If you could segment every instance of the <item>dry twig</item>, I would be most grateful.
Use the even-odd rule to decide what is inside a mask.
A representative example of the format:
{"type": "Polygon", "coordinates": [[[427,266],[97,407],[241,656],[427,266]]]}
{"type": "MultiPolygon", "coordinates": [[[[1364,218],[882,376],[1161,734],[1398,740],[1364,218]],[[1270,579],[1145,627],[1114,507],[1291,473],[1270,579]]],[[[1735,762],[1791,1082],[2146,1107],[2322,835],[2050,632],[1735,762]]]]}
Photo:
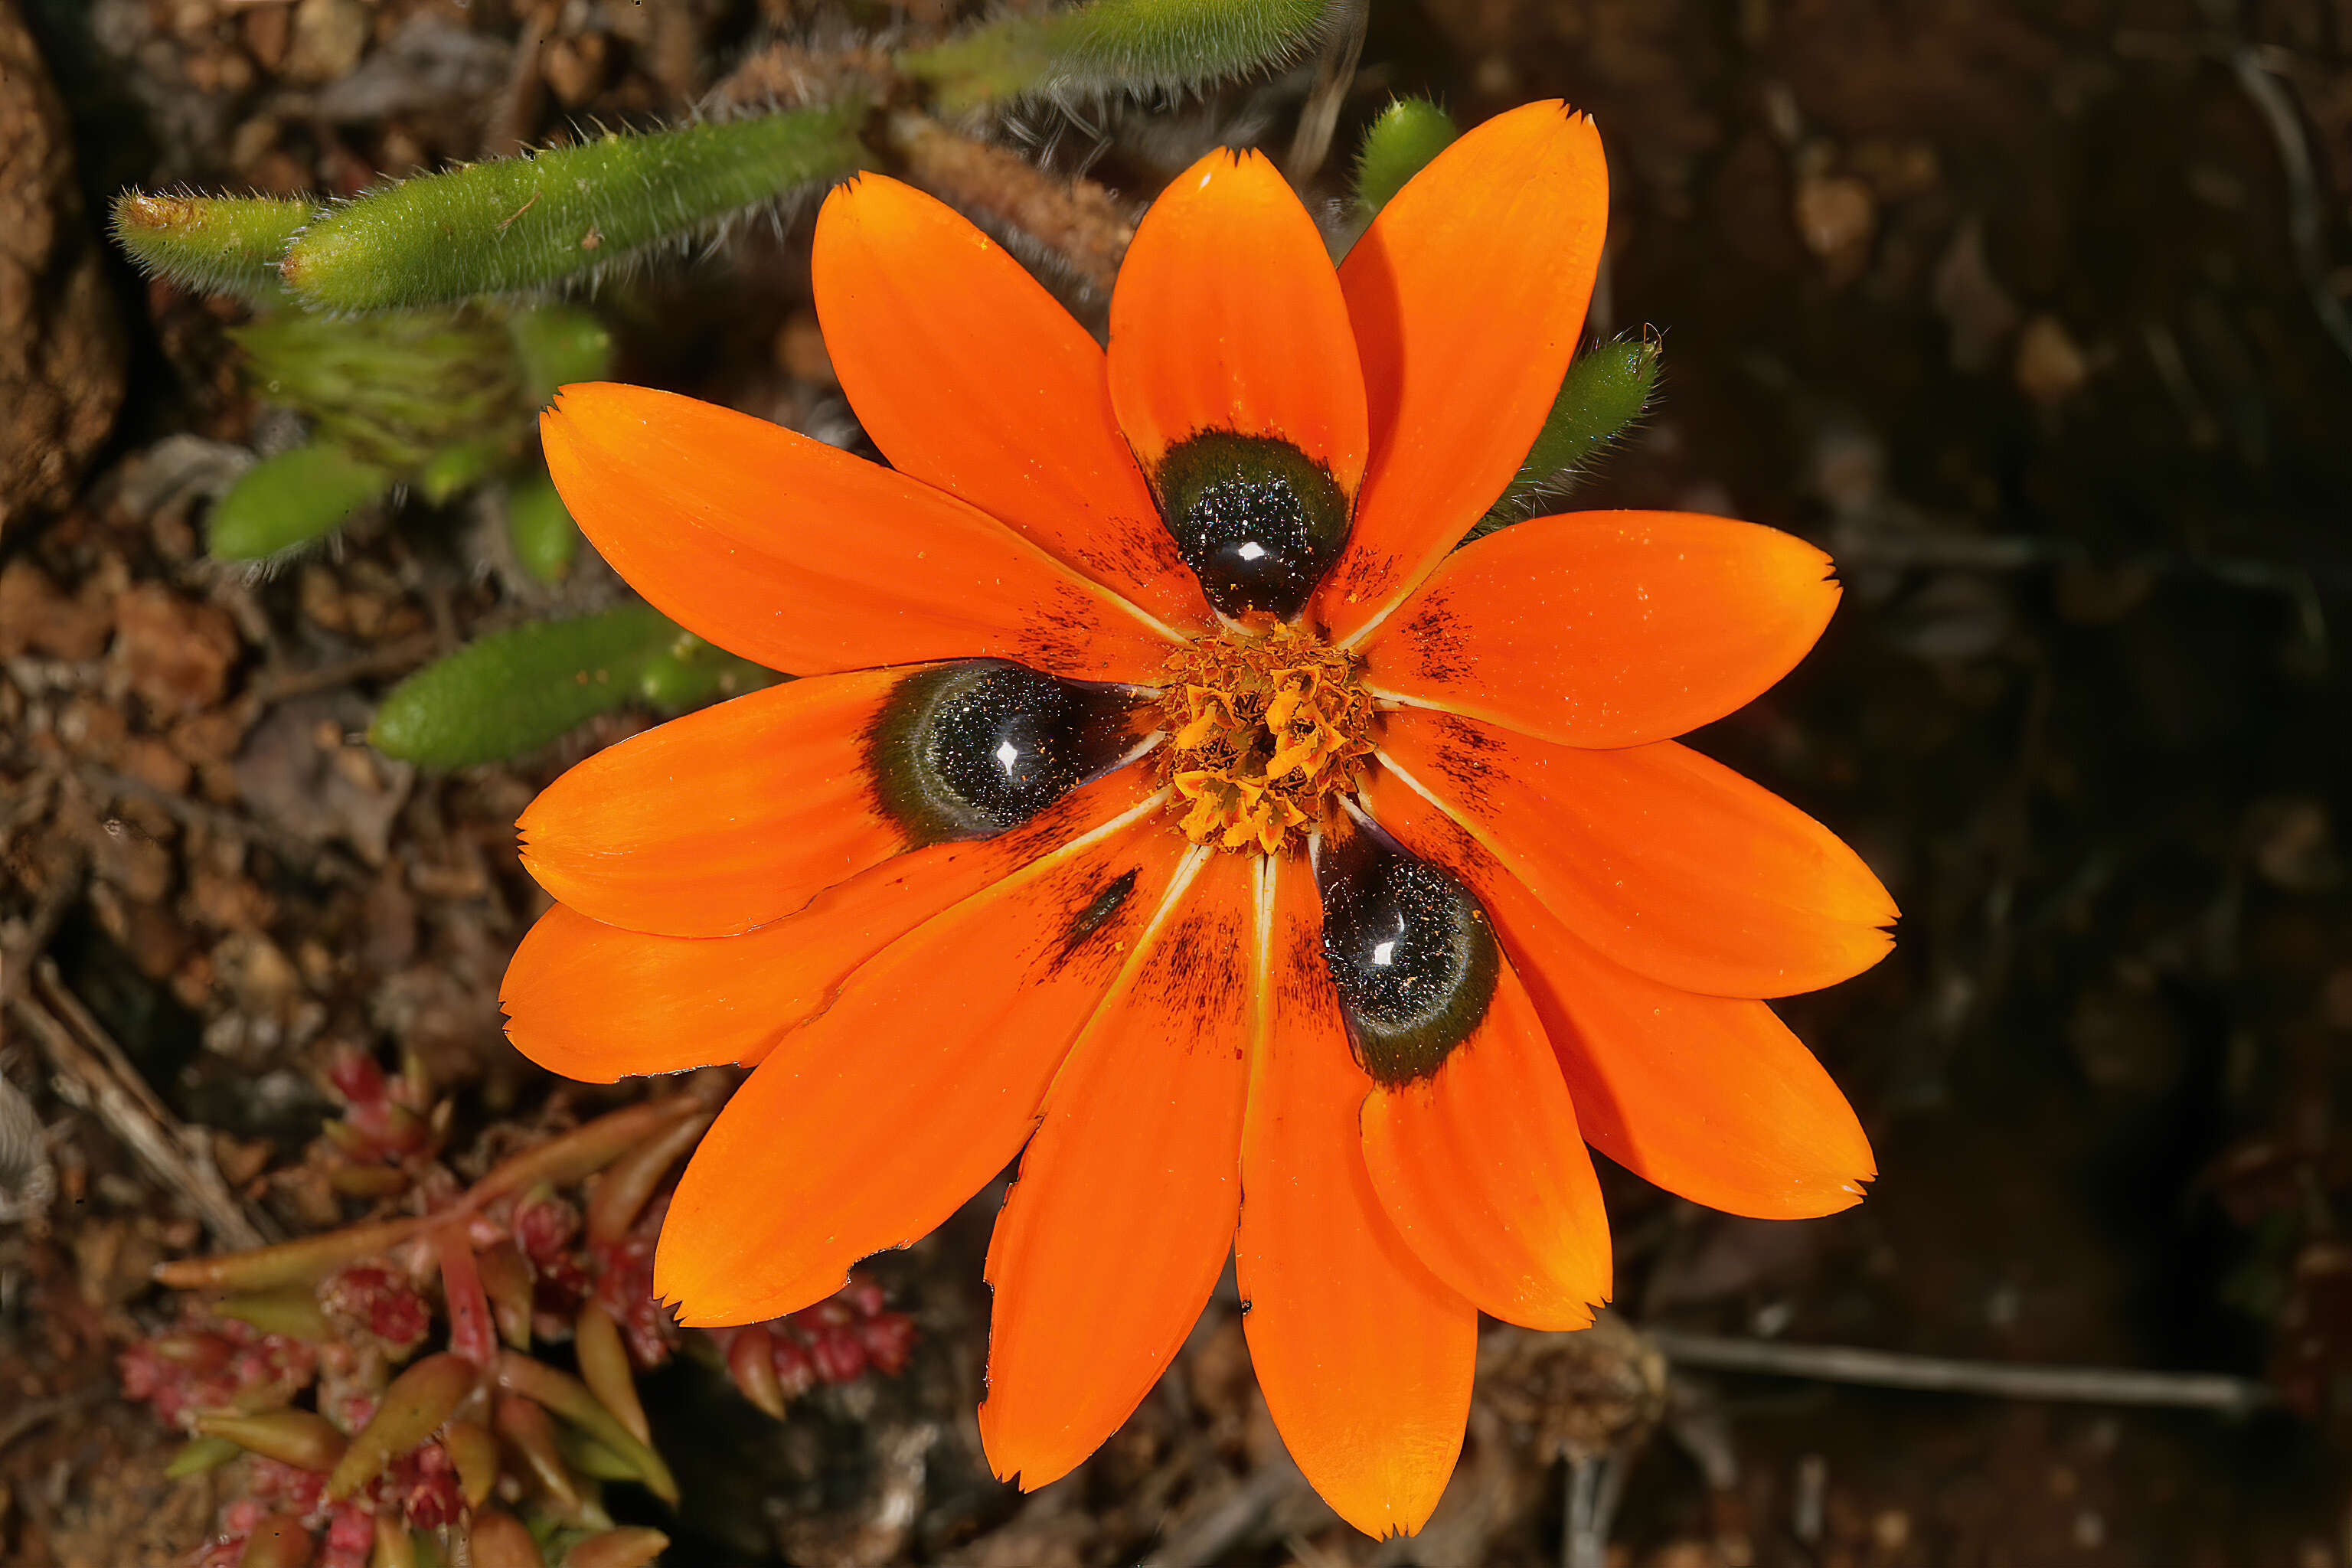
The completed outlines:
{"type": "Polygon", "coordinates": [[[1646,1334],[1669,1362],[1678,1365],[1874,1386],[2021,1399],[2205,1409],[2242,1415],[2275,1403],[2274,1391],[2257,1381],[2221,1374],[2158,1373],[2094,1367],[1995,1363],[1915,1355],[1852,1347],[1801,1345],[1652,1329],[1646,1334]]]}
{"type": "Polygon", "coordinates": [[[2330,266],[2325,249],[2321,201],[2311,153],[2299,112],[2278,77],[2264,64],[2261,51],[2242,43],[2230,51],[2230,64],[2239,85],[2258,109],[2276,144],[2287,188],[2289,239],[2306,296],[2331,339],[2348,359],[2352,359],[2352,316],[2330,286],[2330,266]]]}
{"type": "Polygon", "coordinates": [[[48,1398],[24,1402],[0,1416],[0,1450],[50,1421],[111,1396],[111,1385],[88,1385],[48,1398]]]}
{"type": "Polygon", "coordinates": [[[1264,1463],[1224,1500],[1161,1542],[1160,1547],[1143,1560],[1145,1568],[1202,1568],[1225,1560],[1290,1493],[1305,1489],[1304,1478],[1286,1456],[1281,1461],[1264,1463]]]}
{"type": "Polygon", "coordinates": [[[354,658],[308,669],[276,668],[263,670],[254,680],[251,690],[256,700],[265,705],[324,689],[339,689],[359,679],[406,675],[442,651],[440,637],[429,630],[382,645],[354,658]]]}
{"type": "Polygon", "coordinates": [[[24,992],[30,969],[46,951],[64,916],[81,889],[87,867],[87,858],[78,845],[69,847],[68,860],[51,878],[37,903],[26,931],[13,950],[0,951],[0,1008],[24,992]]]}
{"type": "Polygon", "coordinates": [[[1616,1453],[1579,1453],[1568,1456],[1562,1549],[1562,1568],[1605,1568],[1612,1524],[1629,1467],[1626,1457],[1616,1453]]]}
{"type": "Polygon", "coordinates": [[[202,1130],[186,1128],[160,1100],[117,1045],[60,980],[53,962],[37,961],[33,997],[11,1000],[7,1012],[29,1031],[72,1095],[89,1105],[157,1177],[190,1202],[218,1244],[235,1248],[259,1247],[270,1238],[239,1203],[218,1171],[202,1130]]]}
{"type": "Polygon", "coordinates": [[[1339,112],[1354,80],[1368,23],[1369,0],[1341,0],[1326,19],[1330,33],[1324,42],[1310,91],[1299,117],[1286,163],[1286,173],[1294,183],[1302,183],[1320,169],[1328,153],[1339,112]]]}
{"type": "Polygon", "coordinates": [[[149,801],[185,826],[193,826],[226,837],[258,842],[306,873],[320,879],[358,884],[368,880],[368,873],[330,846],[314,843],[258,816],[221,808],[101,765],[85,763],[76,766],[75,776],[95,794],[149,801]]]}

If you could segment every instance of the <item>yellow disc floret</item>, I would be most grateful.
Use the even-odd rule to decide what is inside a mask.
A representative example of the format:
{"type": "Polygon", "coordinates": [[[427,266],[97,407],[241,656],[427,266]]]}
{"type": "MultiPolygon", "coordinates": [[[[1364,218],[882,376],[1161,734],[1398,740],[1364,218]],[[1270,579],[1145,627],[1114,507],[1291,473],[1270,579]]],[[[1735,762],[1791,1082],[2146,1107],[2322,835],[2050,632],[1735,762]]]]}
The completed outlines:
{"type": "Polygon", "coordinates": [[[1260,635],[1227,631],[1198,639],[1170,658],[1160,702],[1171,740],[1161,751],[1164,775],[1176,795],[1183,831],[1194,843],[1272,854],[1281,847],[1289,831],[1318,826],[1335,807],[1334,798],[1356,788],[1364,760],[1373,751],[1374,700],[1360,688],[1357,658],[1287,625],[1260,635]]]}

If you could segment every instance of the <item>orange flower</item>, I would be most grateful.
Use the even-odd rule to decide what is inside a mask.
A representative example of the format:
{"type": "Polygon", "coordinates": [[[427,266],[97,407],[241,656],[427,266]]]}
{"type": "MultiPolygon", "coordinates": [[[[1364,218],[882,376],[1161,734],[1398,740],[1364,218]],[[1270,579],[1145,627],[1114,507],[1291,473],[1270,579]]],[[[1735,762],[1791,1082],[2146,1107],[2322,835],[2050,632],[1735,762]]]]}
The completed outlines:
{"type": "Polygon", "coordinates": [[[1107,353],[975,227],[908,186],[871,175],[831,196],[816,225],[814,293],[835,370],[888,468],[726,409],[618,384],[570,386],[542,424],[549,466],[583,529],[648,600],[718,646],[804,678],[672,722],[583,762],[523,816],[524,862],[559,902],[525,939],[505,984],[514,1043],[551,1070],[594,1081],[732,1061],[757,1066],[702,1144],[669,1209],[656,1279],[690,1325],[759,1321],[825,1298],[859,1258],[921,1237],[1020,1156],[987,1263],[996,1301],[982,1430],[995,1469],[1034,1489],[1076,1468],[1135,1409],[1186,1336],[1233,1252],[1264,1394],[1293,1456],[1340,1514],[1374,1535],[1418,1529],[1436,1503],[1464,1437],[1479,1311],[1544,1330],[1581,1327],[1611,1292],[1611,1241],[1586,1144],[1690,1200],[1748,1215],[1821,1215],[1856,1202],[1874,1166],[1862,1129],[1829,1078],[1760,1000],[1845,979],[1886,952],[1893,904],[1861,860],[1813,820],[1669,738],[1750,701],[1811,647],[1839,597],[1824,555],[1784,533],[1706,516],[1624,512],[1545,517],[1454,550],[1528,450],[1579,338],[1606,219],[1605,168],[1591,123],[1550,102],[1507,112],[1464,136],[1393,200],[1335,273],[1315,224],[1264,157],[1217,152],[1181,176],[1141,221],[1112,299],[1107,353]]]}

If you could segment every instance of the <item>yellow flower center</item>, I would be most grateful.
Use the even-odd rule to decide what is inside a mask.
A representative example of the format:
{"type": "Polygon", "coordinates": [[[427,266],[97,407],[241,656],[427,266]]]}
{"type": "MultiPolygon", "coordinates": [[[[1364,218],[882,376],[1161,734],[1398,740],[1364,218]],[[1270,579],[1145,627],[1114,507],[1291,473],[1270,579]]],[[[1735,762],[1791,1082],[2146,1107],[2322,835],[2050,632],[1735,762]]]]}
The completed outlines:
{"type": "Polygon", "coordinates": [[[1291,832],[1318,826],[1336,810],[1336,796],[1357,788],[1364,759],[1371,753],[1378,709],[1360,682],[1360,659],[1294,626],[1281,626],[1261,636],[1228,631],[1199,638],[1170,658],[1160,704],[1172,740],[1160,752],[1162,772],[1181,814],[1181,828],[1193,843],[1275,854],[1291,832]]]}

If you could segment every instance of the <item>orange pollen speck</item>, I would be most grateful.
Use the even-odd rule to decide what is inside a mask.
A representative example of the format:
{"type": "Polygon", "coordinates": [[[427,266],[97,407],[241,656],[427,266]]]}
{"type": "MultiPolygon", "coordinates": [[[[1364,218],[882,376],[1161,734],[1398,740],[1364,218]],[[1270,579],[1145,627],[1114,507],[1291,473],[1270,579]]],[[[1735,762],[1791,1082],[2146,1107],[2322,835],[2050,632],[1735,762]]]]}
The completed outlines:
{"type": "Polygon", "coordinates": [[[1336,797],[1357,788],[1365,759],[1373,752],[1378,708],[1360,682],[1360,659],[1295,626],[1280,626],[1261,636],[1225,631],[1196,640],[1169,658],[1160,702],[1171,740],[1160,752],[1163,776],[1173,792],[1182,830],[1192,842],[1234,850],[1278,851],[1292,830],[1318,826],[1336,808],[1336,797]]]}

